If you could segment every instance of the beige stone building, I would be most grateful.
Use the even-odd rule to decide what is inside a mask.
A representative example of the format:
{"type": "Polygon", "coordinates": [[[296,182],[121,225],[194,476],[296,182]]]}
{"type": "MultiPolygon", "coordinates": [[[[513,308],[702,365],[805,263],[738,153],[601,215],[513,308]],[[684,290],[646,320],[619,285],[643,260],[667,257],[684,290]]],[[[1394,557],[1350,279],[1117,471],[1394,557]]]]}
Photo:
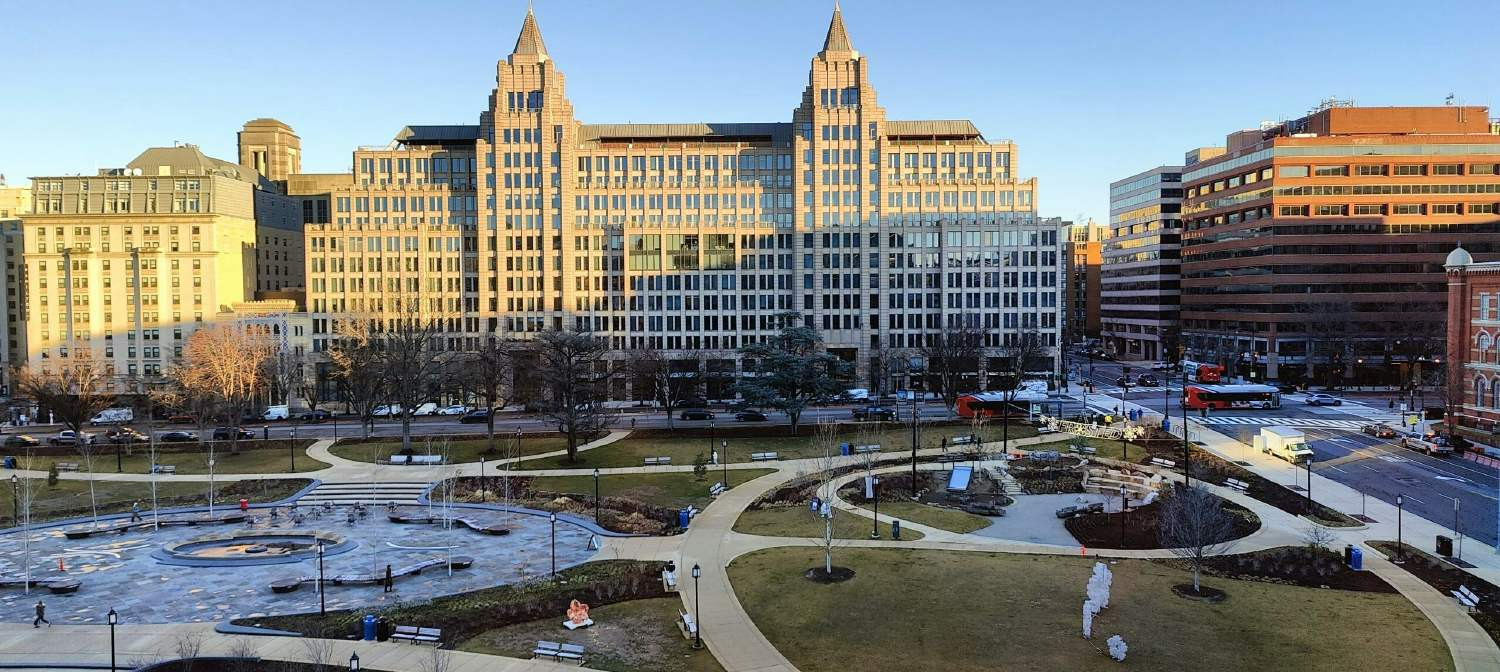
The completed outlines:
{"type": "MultiPolygon", "coordinates": [[[[404,127],[388,145],[356,149],[349,180],[288,178],[290,194],[315,204],[327,197],[331,211],[326,222],[307,218],[307,278],[315,350],[326,349],[340,318],[417,309],[447,325],[447,347],[470,348],[484,338],[526,338],[543,329],[572,328],[603,334],[619,351],[648,347],[703,361],[711,371],[737,372],[735,349],[775,332],[775,315],[792,310],[823,333],[832,352],[858,365],[861,386],[890,390],[906,383],[879,362],[952,325],[969,324],[984,329],[996,365],[1006,346],[1031,333],[1050,348],[1059,341],[1061,232],[1036,217],[1036,180],[1016,177],[1017,145],[1007,140],[990,141],[968,120],[891,120],[870,82],[871,59],[855,50],[836,9],[789,122],[592,124],[581,123],[566,94],[564,76],[544,44],[536,19],[528,12],[512,53],[497,63],[495,87],[476,125],[404,127]]],[[[705,392],[713,399],[727,395],[728,376],[705,392]]]]}
{"type": "Polygon", "coordinates": [[[24,216],[27,361],[43,369],[86,346],[123,385],[128,379],[158,377],[180,353],[188,335],[228,307],[252,299],[264,284],[300,287],[303,267],[294,257],[301,245],[301,223],[294,203],[261,188],[266,185],[258,174],[235,164],[208,157],[192,145],[148,149],[123,168],[102,170],[95,176],[33,177],[33,213],[24,216]],[[139,293],[134,280],[136,254],[139,258],[139,293]],[[137,293],[141,320],[137,325],[137,293]]]}
{"type": "Polygon", "coordinates": [[[0,351],[0,398],[11,394],[12,370],[17,364],[25,361],[26,349],[24,315],[25,266],[22,260],[23,242],[21,218],[31,212],[31,192],[29,187],[6,186],[0,179],[0,249],[3,249],[4,268],[0,278],[0,292],[5,302],[0,330],[5,340],[4,347],[0,351]]]}

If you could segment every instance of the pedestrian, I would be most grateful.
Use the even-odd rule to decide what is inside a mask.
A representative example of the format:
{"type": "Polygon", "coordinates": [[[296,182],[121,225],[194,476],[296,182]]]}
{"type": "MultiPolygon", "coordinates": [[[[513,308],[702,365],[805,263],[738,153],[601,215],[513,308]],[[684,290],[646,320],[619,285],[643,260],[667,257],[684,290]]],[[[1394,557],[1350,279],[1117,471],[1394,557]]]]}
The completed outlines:
{"type": "Polygon", "coordinates": [[[138,522],[142,520],[140,513],[141,509],[139,501],[133,503],[131,510],[131,522],[138,522]]]}
{"type": "Polygon", "coordinates": [[[393,591],[393,577],[391,564],[387,564],[385,571],[384,592],[388,593],[393,591]]]}
{"type": "Polygon", "coordinates": [[[34,628],[39,628],[41,623],[47,623],[50,629],[51,624],[50,621],[45,618],[45,613],[46,607],[42,600],[38,600],[35,606],[35,611],[34,628]]]}
{"type": "Polygon", "coordinates": [[[630,426],[631,424],[631,429],[633,432],[636,428],[637,419],[632,417],[631,421],[630,426]]]}

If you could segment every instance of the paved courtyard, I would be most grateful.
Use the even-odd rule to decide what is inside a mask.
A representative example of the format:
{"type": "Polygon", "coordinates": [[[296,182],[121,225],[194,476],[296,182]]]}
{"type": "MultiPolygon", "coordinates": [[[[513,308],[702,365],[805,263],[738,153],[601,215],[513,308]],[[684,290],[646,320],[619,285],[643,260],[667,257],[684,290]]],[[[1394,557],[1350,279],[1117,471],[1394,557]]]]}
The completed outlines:
{"type": "Polygon", "coordinates": [[[1066,546],[1076,546],[1079,542],[1066,530],[1063,520],[1057,518],[1055,513],[1058,509],[1083,503],[1105,502],[1108,498],[1103,495],[1087,493],[1071,493],[1047,495],[1016,495],[1012,504],[1006,507],[1007,512],[1005,516],[993,519],[991,526],[973,532],[974,535],[1005,540],[1066,546]]]}
{"type": "MultiPolygon", "coordinates": [[[[379,585],[327,586],[327,608],[335,609],[381,605],[388,602],[420,600],[507,583],[550,572],[550,524],[545,517],[454,507],[453,517],[469,518],[480,524],[510,523],[512,533],[502,536],[485,535],[457,524],[445,531],[440,524],[398,524],[387,521],[385,508],[379,507],[351,525],[341,513],[324,516],[310,515],[297,525],[283,517],[273,524],[264,510],[256,510],[253,524],[182,526],[104,534],[80,540],[67,540],[61,527],[30,532],[32,574],[38,581],[67,577],[82,581],[82,588],[73,595],[55,595],[43,588],[33,588],[29,597],[19,587],[0,589],[0,621],[29,622],[37,598],[47,602],[49,618],[58,624],[102,623],[107,610],[115,608],[126,623],[167,623],[212,622],[261,614],[316,611],[320,606],[315,581],[287,594],[272,593],[270,582],[280,579],[318,576],[317,556],[287,564],[201,567],[165,565],[151,556],[164,545],[242,530],[332,532],[353,543],[349,551],[324,557],[326,577],[349,573],[383,573],[387,563],[396,567],[445,558],[451,543],[454,555],[474,558],[474,566],[448,574],[446,563],[425,569],[420,575],[396,578],[394,592],[386,594],[379,585]],[[60,559],[66,564],[66,575],[57,572],[60,559]]],[[[559,519],[555,532],[558,569],[586,562],[596,552],[588,548],[589,532],[559,519]]],[[[0,576],[19,577],[26,552],[21,534],[0,535],[0,576]]],[[[401,513],[428,515],[426,506],[399,507],[401,513]]]]}

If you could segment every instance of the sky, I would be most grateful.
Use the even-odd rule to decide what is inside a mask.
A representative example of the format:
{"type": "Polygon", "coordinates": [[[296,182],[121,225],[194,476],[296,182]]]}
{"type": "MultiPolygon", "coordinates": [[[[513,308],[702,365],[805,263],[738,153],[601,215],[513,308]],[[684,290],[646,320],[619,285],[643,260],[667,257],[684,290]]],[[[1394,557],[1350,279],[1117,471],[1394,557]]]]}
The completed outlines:
{"type": "MultiPolygon", "coordinates": [[[[1380,0],[1234,3],[1206,1],[963,2],[956,0],[845,0],[842,10],[852,43],[870,62],[871,80],[890,119],[971,119],[990,140],[1017,141],[1016,175],[1039,178],[1039,211],[1046,216],[1108,218],[1108,183],[1161,164],[1178,163],[1187,148],[1221,144],[1226,133],[1268,120],[1296,118],[1329,96],[1367,105],[1440,105],[1450,92],[1466,105],[1500,105],[1500,74],[1493,52],[1494,1],[1398,3],[1380,0]]],[[[347,172],[356,146],[386,144],[404,124],[475,124],[494,85],[495,63],[511,50],[526,10],[525,0],[394,2],[180,1],[120,2],[60,0],[7,4],[0,106],[0,171],[13,186],[31,176],[84,173],[124,165],[144,148],[187,141],[222,159],[236,160],[235,134],[245,120],[269,116],[291,124],[302,139],[304,172],[347,172]]],[[[585,123],[788,121],[807,82],[808,65],[825,35],[833,3],[798,0],[714,0],[645,2],[537,0],[534,7],[547,49],[563,74],[577,117],[585,123]]]]}

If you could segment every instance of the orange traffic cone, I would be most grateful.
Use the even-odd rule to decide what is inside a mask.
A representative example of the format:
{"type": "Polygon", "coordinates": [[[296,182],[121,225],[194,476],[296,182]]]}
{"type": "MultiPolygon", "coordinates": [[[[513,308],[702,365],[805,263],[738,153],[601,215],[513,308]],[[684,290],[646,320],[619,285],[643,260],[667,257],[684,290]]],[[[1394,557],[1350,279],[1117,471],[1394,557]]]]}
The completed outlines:
{"type": "Polygon", "coordinates": [[[67,571],[65,565],[63,557],[58,557],[58,571],[64,573],[67,571]]]}

